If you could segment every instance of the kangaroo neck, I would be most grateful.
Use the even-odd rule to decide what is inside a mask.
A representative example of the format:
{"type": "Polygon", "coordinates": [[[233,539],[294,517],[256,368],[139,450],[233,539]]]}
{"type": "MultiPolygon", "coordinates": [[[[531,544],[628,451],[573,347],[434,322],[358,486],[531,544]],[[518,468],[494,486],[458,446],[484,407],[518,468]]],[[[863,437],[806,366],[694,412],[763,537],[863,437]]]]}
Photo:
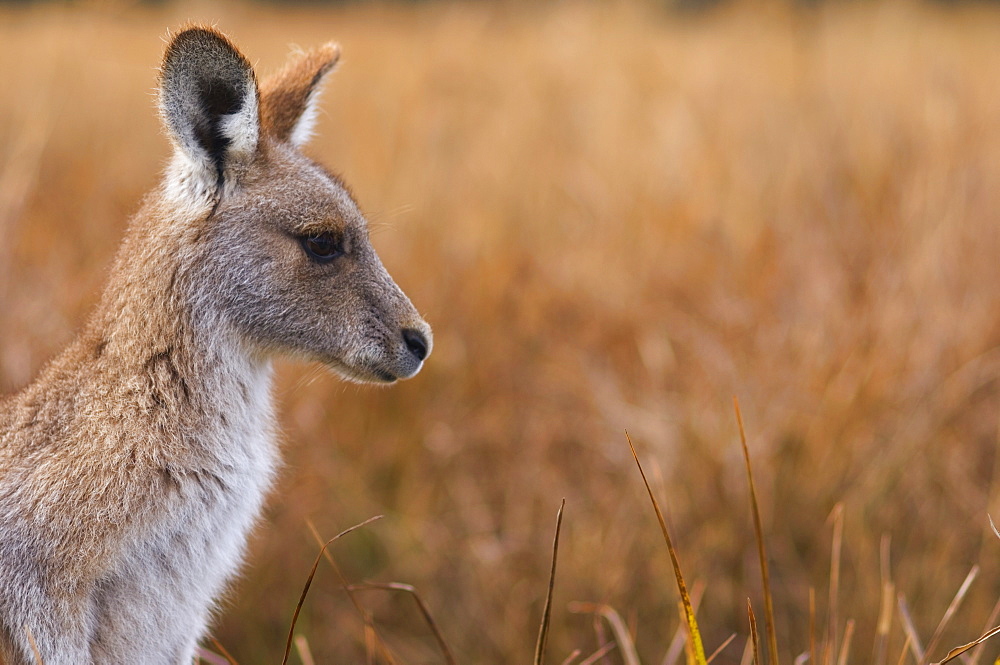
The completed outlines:
{"type": "Polygon", "coordinates": [[[191,254],[185,250],[184,233],[152,235],[140,212],[119,252],[109,285],[82,339],[84,357],[91,366],[93,379],[115,394],[129,418],[144,423],[164,435],[165,445],[208,450],[230,445],[228,440],[242,436],[247,427],[271,428],[271,361],[252,352],[220,314],[210,309],[189,282],[191,254]]]}

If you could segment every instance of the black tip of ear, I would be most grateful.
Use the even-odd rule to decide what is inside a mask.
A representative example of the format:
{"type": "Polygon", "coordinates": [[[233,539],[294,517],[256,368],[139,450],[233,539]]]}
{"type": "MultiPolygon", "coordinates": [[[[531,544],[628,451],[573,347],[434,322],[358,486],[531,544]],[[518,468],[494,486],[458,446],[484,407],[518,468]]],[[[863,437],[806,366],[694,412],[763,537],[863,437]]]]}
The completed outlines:
{"type": "Polygon", "coordinates": [[[256,78],[249,62],[224,35],[210,28],[194,27],[179,32],[168,44],[161,70],[161,105],[168,125],[185,149],[201,148],[220,171],[225,153],[232,141],[220,129],[220,117],[237,113],[241,110],[251,94],[256,95],[256,78]]]}

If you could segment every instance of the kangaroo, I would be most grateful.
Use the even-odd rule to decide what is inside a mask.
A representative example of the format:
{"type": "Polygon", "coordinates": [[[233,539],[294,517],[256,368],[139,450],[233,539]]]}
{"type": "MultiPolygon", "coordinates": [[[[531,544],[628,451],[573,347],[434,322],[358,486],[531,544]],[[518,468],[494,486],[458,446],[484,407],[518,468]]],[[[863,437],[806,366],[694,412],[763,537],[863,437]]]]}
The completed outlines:
{"type": "Polygon", "coordinates": [[[272,356],[281,353],[321,362],[351,382],[390,383],[416,375],[432,348],[431,330],[385,270],[369,241],[365,218],[342,180],[299,152],[314,127],[318,90],[339,59],[339,48],[332,43],[291,57],[285,68],[259,85],[252,66],[227,37],[210,27],[190,27],[170,38],[159,75],[159,107],[174,150],[162,181],[133,217],[98,305],[75,340],[25,389],[0,401],[0,660],[10,665],[35,664],[37,655],[47,665],[190,664],[213,611],[213,603],[240,566],[244,546],[275,473],[278,458],[270,387],[272,356]]]}

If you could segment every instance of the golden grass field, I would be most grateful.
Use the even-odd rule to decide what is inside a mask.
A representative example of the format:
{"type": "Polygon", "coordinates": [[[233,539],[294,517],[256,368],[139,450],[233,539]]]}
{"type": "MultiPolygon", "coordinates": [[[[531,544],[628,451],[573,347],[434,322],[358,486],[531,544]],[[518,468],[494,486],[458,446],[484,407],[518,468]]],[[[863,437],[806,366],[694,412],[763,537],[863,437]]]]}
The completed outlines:
{"type": "MultiPolygon", "coordinates": [[[[189,20],[217,22],[264,72],[278,68],[290,44],[343,43],[343,64],[326,91],[319,133],[308,151],[343,174],[368,213],[383,262],[435,329],[435,351],[423,373],[391,390],[349,387],[314,367],[282,363],[277,391],[287,464],[214,633],[240,664],[279,663],[293,609],[318,549],[310,524],[325,538],[376,514],[385,518],[336,542],[331,549],[347,580],[414,584],[461,663],[530,663],[546,591],[556,509],[567,498],[547,662],[560,663],[577,647],[586,658],[611,632],[590,615],[569,612],[570,601],[606,603],[631,625],[642,663],[660,665],[680,621],[670,561],[623,434],[628,428],[665,507],[688,582],[705,590],[698,615],[708,651],[738,633],[714,663],[740,663],[747,637],[746,599],[752,599],[762,625],[760,576],[732,396],[743,407],[769,551],[782,663],[809,649],[810,589],[815,589],[816,640],[833,625],[840,645],[849,619],[856,622],[844,663],[897,662],[905,646],[897,593],[903,595],[924,648],[972,565],[980,572],[928,659],[981,634],[1000,595],[1000,545],[986,517],[1000,505],[1000,10],[984,6],[955,8],[899,2],[828,6],[795,12],[770,3],[688,15],[628,2],[302,6],[187,3],[156,6],[43,4],[0,8],[0,392],[18,389],[70,339],[99,292],[119,237],[168,155],[152,97],[165,31],[189,20]],[[889,546],[891,632],[885,661],[872,655],[886,572],[881,543],[889,546]],[[844,524],[839,585],[831,612],[831,548],[837,513],[844,524]]],[[[317,663],[389,662],[328,564],[322,563],[298,625],[317,663]]],[[[410,597],[367,590],[357,596],[400,665],[443,662],[410,597]]],[[[1000,647],[989,642],[978,662],[991,662],[1000,647]]],[[[601,663],[624,662],[618,648],[601,663]]]]}

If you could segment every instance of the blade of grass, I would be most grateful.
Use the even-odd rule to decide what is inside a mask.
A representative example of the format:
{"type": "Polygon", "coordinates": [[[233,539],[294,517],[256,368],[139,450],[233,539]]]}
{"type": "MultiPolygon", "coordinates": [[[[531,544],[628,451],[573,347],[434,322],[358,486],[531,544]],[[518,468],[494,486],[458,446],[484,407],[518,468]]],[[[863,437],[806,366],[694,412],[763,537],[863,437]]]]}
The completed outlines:
{"type": "Polygon", "coordinates": [[[985,633],[974,641],[951,650],[943,660],[933,665],[944,665],[949,662],[960,656],[971,649],[981,644],[988,639],[1000,633],[1000,625],[985,633]]]}
{"type": "Polygon", "coordinates": [[[209,665],[229,665],[227,660],[222,656],[214,652],[204,648],[198,647],[195,652],[195,663],[200,665],[203,662],[209,665]]]}
{"type": "Polygon", "coordinates": [[[609,642],[605,644],[589,657],[580,663],[579,665],[594,665],[599,660],[612,651],[617,646],[615,642],[609,642]]]}
{"type": "MultiPolygon", "coordinates": [[[[934,651],[939,642],[946,627],[966,596],[971,585],[978,575],[980,569],[978,565],[974,565],[970,570],[939,623],[925,651],[924,657],[926,661],[934,651]]],[[[920,665],[924,665],[923,661],[920,665]]]]}
{"type": "MultiPolygon", "coordinates": [[[[682,623],[676,630],[666,653],[661,661],[661,665],[674,665],[685,647],[687,631],[682,623]]],[[[698,611],[703,593],[705,589],[705,584],[697,581],[692,585],[691,596],[693,609],[696,615],[698,611]]]]}
{"type": "Polygon", "coordinates": [[[293,639],[294,629],[303,605],[323,555],[327,548],[340,538],[383,517],[380,515],[368,519],[341,532],[325,543],[317,556],[308,576],[297,604],[293,613],[282,661],[282,665],[287,665],[288,659],[291,649],[293,639]]]}
{"type": "Polygon", "coordinates": [[[817,654],[816,643],[816,614],[815,589],[810,586],[809,591],[809,637],[809,661],[811,665],[815,665],[817,662],[816,658],[817,654]]]}
{"type": "Polygon", "coordinates": [[[364,625],[366,665],[375,665],[375,658],[374,654],[377,646],[381,643],[381,639],[376,630],[373,623],[369,622],[364,625]]]}
{"type": "Polygon", "coordinates": [[[582,653],[580,649],[574,649],[564,660],[561,665],[572,665],[574,662],[582,653]]]}
{"type": "MultiPolygon", "coordinates": [[[[982,632],[984,633],[988,632],[989,626],[995,625],[998,617],[1000,617],[1000,600],[994,606],[982,632]]],[[[968,665],[977,665],[981,656],[983,648],[983,644],[976,647],[970,657],[968,665]]]]}
{"type": "Polygon", "coordinates": [[[900,655],[897,661],[897,665],[904,665],[911,643],[911,636],[908,634],[906,634],[900,655]]]}
{"type": "Polygon", "coordinates": [[[740,661],[740,665],[753,665],[753,650],[752,646],[751,639],[748,637],[744,645],[744,649],[740,661]]]}
{"type": "Polygon", "coordinates": [[[552,560],[545,604],[537,641],[534,660],[534,665],[543,665],[544,656],[551,615],[551,607],[556,571],[559,539],[565,502],[564,498],[557,513],[557,518],[552,550],[552,560]]]}
{"type": "MultiPolygon", "coordinates": [[[[371,615],[361,605],[329,550],[321,549],[323,556],[337,575],[339,582],[364,623],[364,631],[366,655],[366,663],[370,665],[374,663],[374,651],[378,650],[389,664],[396,662],[379,632],[371,615]]],[[[324,541],[311,521],[307,521],[307,525],[318,545],[322,548],[324,541]]]]}
{"type": "Polygon", "coordinates": [[[682,575],[678,558],[668,531],[665,520],[658,503],[651,489],[628,433],[626,432],[626,437],[653,506],[670,556],[683,606],[695,665],[706,665],[706,658],[703,644],[686,585],[682,575]]]}
{"type": "Polygon", "coordinates": [[[829,618],[827,642],[827,653],[826,662],[831,663],[837,660],[836,648],[839,629],[839,589],[840,571],[843,531],[843,503],[838,502],[831,513],[830,518],[833,523],[833,536],[831,546],[831,566],[829,592],[829,618]]]}
{"type": "Polygon", "coordinates": [[[921,663],[924,657],[924,651],[909,613],[905,597],[901,592],[897,596],[897,602],[900,613],[900,619],[912,653],[916,662],[921,663]]]}
{"type": "Polygon", "coordinates": [[[681,625],[685,627],[685,632],[684,649],[686,665],[697,665],[697,662],[695,652],[692,643],[690,631],[687,627],[686,616],[683,604],[684,603],[678,602],[677,607],[681,625]]]}
{"type": "Polygon", "coordinates": [[[315,665],[315,661],[312,656],[311,652],[309,648],[307,639],[302,635],[297,635],[294,640],[296,648],[303,665],[315,665]]]}
{"type": "Polygon", "coordinates": [[[877,622],[875,643],[873,647],[873,665],[886,665],[889,636],[891,631],[893,608],[894,585],[891,580],[890,558],[890,547],[891,541],[888,534],[883,534],[880,544],[881,603],[877,622]]]}
{"type": "Polygon", "coordinates": [[[625,665],[640,665],[638,654],[625,624],[618,613],[612,607],[603,604],[572,602],[569,606],[569,611],[575,613],[586,613],[597,614],[604,618],[611,628],[625,665]]]}
{"type": "Polygon", "coordinates": [[[626,621],[626,625],[629,631],[629,633],[633,642],[637,641],[638,621],[638,615],[635,607],[629,609],[628,617],[626,621]]]}
{"type": "Polygon", "coordinates": [[[779,658],[773,608],[773,602],[770,585],[768,564],[759,507],[758,503],[745,430],[738,400],[734,395],[733,400],[748,479],[753,519],[762,579],[765,615],[765,627],[767,638],[770,665],[779,665],[779,658]]]}
{"type": "Polygon", "coordinates": [[[711,663],[736,637],[736,633],[733,633],[714,651],[707,658],[707,663],[711,663]]]}
{"type": "Polygon", "coordinates": [[[752,647],[753,645],[753,661],[754,665],[762,665],[760,658],[760,653],[758,632],[756,619],[752,607],[750,599],[748,598],[747,603],[747,607],[749,619],[752,647]]]}
{"type": "Polygon", "coordinates": [[[376,590],[399,591],[410,594],[430,629],[448,665],[456,665],[456,661],[442,634],[432,616],[428,607],[412,585],[401,583],[368,583],[351,585],[347,587],[352,592],[357,591],[376,590]]]}
{"type": "Polygon", "coordinates": [[[235,659],[227,650],[221,643],[220,641],[213,636],[210,637],[210,638],[214,646],[230,665],[239,665],[235,659]]]}
{"type": "Polygon", "coordinates": [[[855,627],[855,623],[853,619],[849,619],[846,624],[845,632],[842,645],[839,654],[838,665],[846,665],[855,627]]]}
{"type": "MultiPolygon", "coordinates": [[[[600,648],[612,642],[608,637],[605,631],[605,624],[600,615],[596,613],[593,617],[593,627],[598,647],[600,648]]],[[[610,661],[605,657],[600,657],[601,665],[610,665],[610,661]]]]}

